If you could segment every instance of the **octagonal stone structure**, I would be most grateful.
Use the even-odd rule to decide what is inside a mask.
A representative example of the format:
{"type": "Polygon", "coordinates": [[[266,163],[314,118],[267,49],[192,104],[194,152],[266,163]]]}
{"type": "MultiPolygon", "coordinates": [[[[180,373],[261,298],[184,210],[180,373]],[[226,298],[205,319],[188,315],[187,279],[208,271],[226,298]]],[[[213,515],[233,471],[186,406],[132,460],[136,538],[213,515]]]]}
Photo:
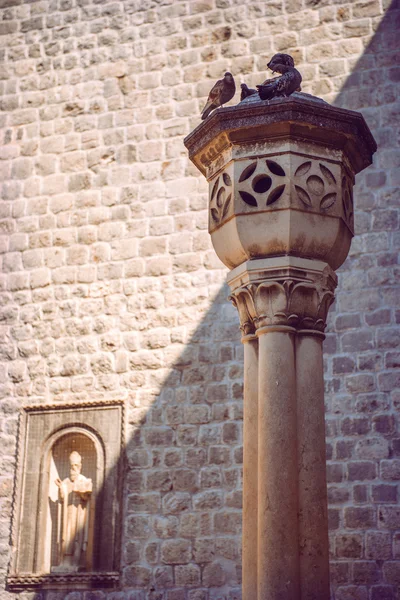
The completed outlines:
{"type": "Polygon", "coordinates": [[[311,95],[296,93],[289,97],[263,102],[255,95],[233,107],[218,109],[185,139],[189,156],[209,182],[209,230],[216,253],[230,270],[228,278],[232,301],[238,310],[244,348],[243,501],[243,595],[246,600],[260,599],[277,600],[285,599],[330,600],[328,520],[326,486],[323,362],[322,343],[328,310],[333,300],[337,279],[334,272],[346,258],[354,232],[352,191],[356,174],[371,164],[376,144],[362,116],[358,113],[333,107],[311,95]]]}
{"type": "Polygon", "coordinates": [[[354,232],[353,203],[352,192],[356,174],[371,164],[376,144],[361,114],[329,105],[322,100],[304,93],[296,93],[289,97],[263,102],[253,96],[236,106],[218,109],[185,139],[190,158],[209,181],[209,230],[215,250],[221,261],[231,269],[250,259],[287,255],[322,260],[335,270],[345,261],[354,232]]]}

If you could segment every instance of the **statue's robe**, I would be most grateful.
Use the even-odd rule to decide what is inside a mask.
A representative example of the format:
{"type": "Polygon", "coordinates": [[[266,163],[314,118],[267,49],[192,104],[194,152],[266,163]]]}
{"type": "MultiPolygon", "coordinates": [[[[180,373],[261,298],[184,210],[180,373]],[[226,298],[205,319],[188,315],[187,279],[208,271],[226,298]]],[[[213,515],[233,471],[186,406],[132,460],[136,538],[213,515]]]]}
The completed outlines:
{"type": "Polygon", "coordinates": [[[87,549],[90,505],[89,501],[92,490],[92,481],[81,474],[79,474],[73,482],[70,478],[64,479],[59,489],[59,499],[60,503],[59,518],[59,565],[52,570],[63,572],[70,571],[77,571],[85,568],[85,557],[87,549]]]}

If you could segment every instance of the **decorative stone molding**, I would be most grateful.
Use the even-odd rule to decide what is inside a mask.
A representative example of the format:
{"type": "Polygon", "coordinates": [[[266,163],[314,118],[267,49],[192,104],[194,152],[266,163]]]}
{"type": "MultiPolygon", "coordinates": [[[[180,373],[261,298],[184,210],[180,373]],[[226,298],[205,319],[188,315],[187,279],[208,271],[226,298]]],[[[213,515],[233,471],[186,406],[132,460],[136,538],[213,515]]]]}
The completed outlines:
{"type": "Polygon", "coordinates": [[[376,151],[376,143],[361,113],[332,106],[321,99],[304,93],[294,93],[290,97],[275,99],[268,102],[256,102],[217,109],[211,116],[192,131],[184,140],[190,158],[204,176],[209,180],[234,157],[246,157],[246,152],[242,148],[244,143],[249,145],[248,152],[257,157],[258,143],[261,148],[267,138],[269,142],[286,139],[301,140],[318,143],[322,149],[343,151],[347,157],[349,166],[355,172],[359,172],[371,164],[371,154],[376,151]]]}
{"type": "Polygon", "coordinates": [[[283,281],[269,281],[265,283],[254,284],[241,288],[233,293],[230,298],[238,309],[243,334],[247,335],[256,329],[273,325],[280,325],[310,330],[323,331],[326,325],[326,319],[329,307],[333,303],[334,295],[329,291],[319,291],[315,285],[306,282],[298,283],[292,280],[283,281]]]}
{"type": "Polygon", "coordinates": [[[212,187],[210,199],[210,228],[214,225],[215,227],[222,225],[226,220],[231,212],[232,190],[232,180],[230,175],[226,171],[212,181],[212,187]]]}
{"type": "Polygon", "coordinates": [[[228,278],[228,282],[232,289],[230,299],[238,310],[242,335],[248,335],[263,327],[274,326],[292,327],[298,331],[305,330],[323,333],[329,308],[334,299],[334,290],[337,284],[337,277],[326,263],[288,257],[279,259],[262,259],[251,261],[242,265],[241,269],[247,268],[246,276],[240,275],[237,268],[228,278]]]}
{"type": "Polygon", "coordinates": [[[342,176],[340,165],[317,158],[310,160],[298,155],[288,153],[272,159],[265,156],[254,159],[237,161],[226,168],[223,173],[210,180],[210,208],[209,229],[210,233],[219,228],[235,214],[260,213],[291,208],[317,214],[328,215],[342,218],[352,231],[348,217],[348,211],[352,206],[351,189],[352,185],[347,174],[342,176]]]}
{"type": "MultiPolygon", "coordinates": [[[[24,405],[22,409],[25,413],[36,412],[44,412],[57,410],[60,408],[64,410],[86,409],[87,408],[91,409],[96,407],[101,408],[120,406],[123,408],[125,404],[123,400],[117,400],[82,401],[82,402],[53,403],[24,405]]],[[[125,444],[123,439],[121,436],[121,445],[125,444]]],[[[121,435],[123,434],[123,430],[121,430],[121,435]]]]}
{"type": "Polygon", "coordinates": [[[292,255],[324,261],[336,270],[346,258],[354,232],[352,187],[357,173],[368,164],[376,145],[361,114],[333,107],[307,94],[295,93],[288,98],[276,99],[268,103],[259,102],[220,109],[191,133],[185,140],[191,159],[207,178],[209,185],[209,230],[215,250],[221,261],[231,269],[249,260],[270,256],[292,255]]]}
{"type": "Polygon", "coordinates": [[[348,178],[350,177],[343,176],[342,181],[341,190],[341,194],[343,209],[344,218],[350,230],[354,233],[354,214],[353,191],[353,181],[348,178]]]}
{"type": "Polygon", "coordinates": [[[352,188],[356,174],[371,163],[376,144],[362,116],[354,112],[335,108],[309,95],[295,93],[288,98],[275,99],[269,102],[243,101],[239,106],[219,109],[184,140],[191,159],[208,180],[210,193],[209,230],[214,248],[221,261],[231,270],[228,276],[232,302],[238,309],[244,346],[243,519],[243,595],[246,600],[260,599],[305,598],[309,600],[328,600],[330,595],[324,416],[324,399],[322,341],[329,308],[333,301],[337,279],[334,272],[346,259],[354,232],[352,188]]]}
{"type": "Polygon", "coordinates": [[[7,579],[7,586],[11,589],[24,588],[91,589],[94,585],[104,587],[115,586],[119,581],[120,546],[121,524],[119,518],[122,469],[121,459],[125,440],[124,422],[125,406],[123,400],[59,404],[29,405],[22,408],[18,439],[18,450],[17,473],[13,507],[12,530],[13,556],[7,579]],[[65,518],[71,500],[66,498],[65,493],[83,494],[82,481],[90,482],[90,494],[86,494],[86,515],[83,553],[69,565],[60,562],[61,524],[65,518]],[[82,475],[70,475],[70,463],[71,451],[82,458],[82,475]],[[77,476],[77,492],[72,492],[72,487],[65,487],[63,497],[58,492],[59,482],[69,481],[68,476],[73,481],[77,476]]]}
{"type": "Polygon", "coordinates": [[[106,588],[115,587],[119,584],[119,572],[105,572],[97,573],[93,572],[61,575],[46,575],[24,574],[7,577],[7,585],[10,590],[14,591],[18,591],[26,589],[33,590],[58,589],[67,590],[71,588],[75,590],[83,589],[92,589],[96,587],[106,588]]]}

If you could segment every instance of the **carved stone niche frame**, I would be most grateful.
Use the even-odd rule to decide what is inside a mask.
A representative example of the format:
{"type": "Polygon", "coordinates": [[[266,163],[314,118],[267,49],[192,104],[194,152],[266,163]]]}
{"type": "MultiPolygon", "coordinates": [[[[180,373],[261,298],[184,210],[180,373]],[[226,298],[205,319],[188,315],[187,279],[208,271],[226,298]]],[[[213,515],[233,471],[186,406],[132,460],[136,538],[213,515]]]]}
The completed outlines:
{"type": "MultiPolygon", "coordinates": [[[[125,407],[122,399],[80,403],[31,405],[22,407],[19,434],[17,471],[14,498],[12,528],[12,557],[7,578],[7,588],[11,590],[36,589],[58,589],[71,590],[116,587],[119,583],[121,524],[122,463],[125,437],[124,426],[125,407]],[[70,496],[67,503],[61,502],[56,479],[66,482],[70,475],[70,458],[73,451],[80,454],[82,465],[81,469],[82,481],[87,485],[91,479],[91,492],[81,504],[83,508],[78,521],[84,531],[80,562],[67,569],[61,558],[63,540],[65,535],[64,522],[68,523],[70,513],[65,517],[63,511],[70,511],[70,496]]],[[[71,497],[79,500],[82,496],[76,495],[71,497]]]]}

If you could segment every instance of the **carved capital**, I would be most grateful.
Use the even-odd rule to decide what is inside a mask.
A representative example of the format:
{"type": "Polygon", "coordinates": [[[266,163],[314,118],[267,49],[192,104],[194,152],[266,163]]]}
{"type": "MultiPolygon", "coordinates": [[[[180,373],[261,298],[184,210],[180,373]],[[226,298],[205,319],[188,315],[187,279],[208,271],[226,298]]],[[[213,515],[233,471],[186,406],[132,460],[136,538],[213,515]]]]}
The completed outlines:
{"type": "MultiPolygon", "coordinates": [[[[290,327],[298,331],[305,330],[318,332],[322,333],[325,329],[328,310],[334,299],[334,290],[336,286],[336,277],[329,267],[305,270],[304,265],[313,261],[302,261],[301,265],[297,264],[276,266],[276,258],[273,267],[257,269],[253,267],[256,262],[271,263],[271,259],[266,259],[262,261],[249,261],[250,269],[242,272],[239,277],[232,277],[230,284],[232,289],[231,300],[238,310],[240,321],[240,327],[243,335],[248,335],[263,327],[278,326],[290,327]]],[[[289,262],[296,263],[296,260],[289,260],[289,262]]],[[[325,263],[319,263],[319,267],[325,263]]]]}
{"type": "Polygon", "coordinates": [[[246,287],[241,287],[228,297],[229,299],[238,311],[240,322],[240,326],[243,336],[249,335],[255,333],[255,319],[256,315],[254,309],[254,305],[251,290],[246,287]]]}

